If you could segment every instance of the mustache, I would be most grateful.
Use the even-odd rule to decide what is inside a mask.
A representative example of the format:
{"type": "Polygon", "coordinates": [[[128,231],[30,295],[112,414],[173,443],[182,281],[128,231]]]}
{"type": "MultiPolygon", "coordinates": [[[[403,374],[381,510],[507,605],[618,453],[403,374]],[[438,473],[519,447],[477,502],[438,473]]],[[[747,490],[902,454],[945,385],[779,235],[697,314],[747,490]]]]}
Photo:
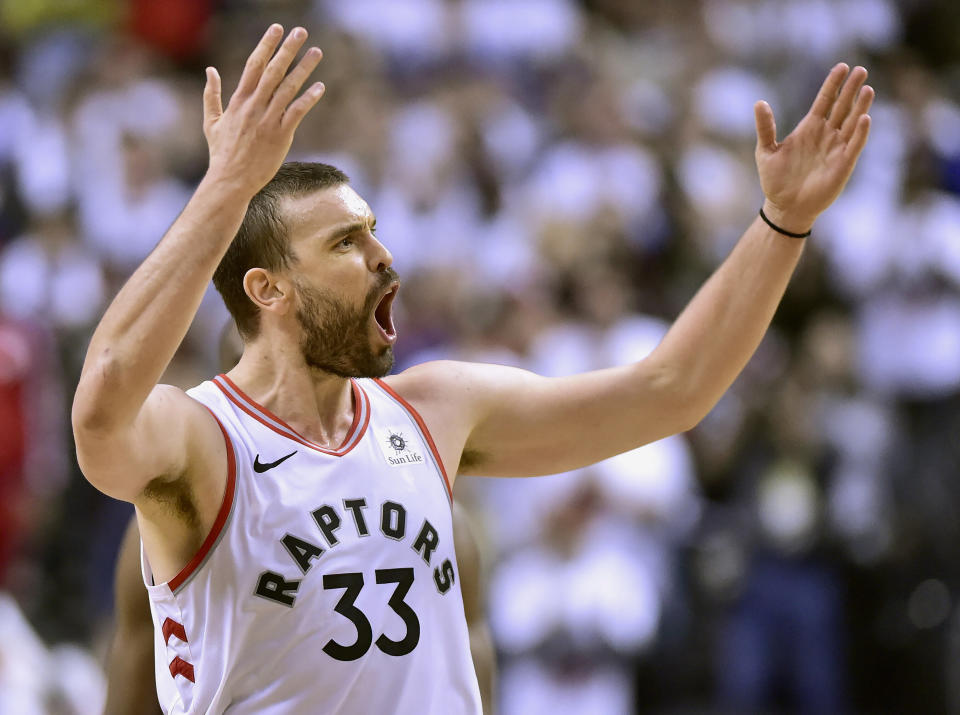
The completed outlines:
{"type": "Polygon", "coordinates": [[[400,276],[392,267],[389,267],[379,272],[377,282],[371,290],[366,301],[367,306],[370,310],[379,302],[384,290],[392,283],[396,282],[400,283],[400,276]]]}

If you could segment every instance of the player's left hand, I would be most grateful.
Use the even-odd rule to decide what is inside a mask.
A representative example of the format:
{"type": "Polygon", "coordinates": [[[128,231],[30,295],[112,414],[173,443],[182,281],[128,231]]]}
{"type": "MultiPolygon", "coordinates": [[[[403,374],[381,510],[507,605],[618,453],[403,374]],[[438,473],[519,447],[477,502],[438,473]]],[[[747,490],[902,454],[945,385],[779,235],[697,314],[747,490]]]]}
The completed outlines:
{"type": "Polygon", "coordinates": [[[777,142],[774,116],[770,105],[763,101],[757,102],[755,109],[757,136],[756,159],[762,188],[766,198],[763,212],[777,225],[792,232],[801,233],[808,231],[818,216],[839,196],[850,176],[867,141],[871,119],[867,113],[874,98],[873,88],[864,85],[867,75],[867,70],[859,66],[850,71],[846,64],[840,63],[833,68],[824,82],[810,110],[793,131],[781,142],[777,142]]]}

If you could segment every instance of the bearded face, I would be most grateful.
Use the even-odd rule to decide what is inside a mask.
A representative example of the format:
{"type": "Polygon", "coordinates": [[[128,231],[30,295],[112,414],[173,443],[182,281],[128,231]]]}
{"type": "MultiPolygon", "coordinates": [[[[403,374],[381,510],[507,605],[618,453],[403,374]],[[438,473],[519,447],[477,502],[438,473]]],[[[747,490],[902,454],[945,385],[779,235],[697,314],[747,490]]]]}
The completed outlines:
{"type": "Polygon", "coordinates": [[[399,278],[391,267],[379,274],[379,281],[370,291],[362,306],[358,308],[351,306],[332,293],[296,282],[300,303],[295,315],[302,329],[300,348],[307,366],[344,378],[383,377],[389,373],[394,363],[393,346],[376,344],[372,337],[375,330],[374,321],[388,320],[392,331],[391,303],[393,295],[383,295],[388,286],[399,278]]]}

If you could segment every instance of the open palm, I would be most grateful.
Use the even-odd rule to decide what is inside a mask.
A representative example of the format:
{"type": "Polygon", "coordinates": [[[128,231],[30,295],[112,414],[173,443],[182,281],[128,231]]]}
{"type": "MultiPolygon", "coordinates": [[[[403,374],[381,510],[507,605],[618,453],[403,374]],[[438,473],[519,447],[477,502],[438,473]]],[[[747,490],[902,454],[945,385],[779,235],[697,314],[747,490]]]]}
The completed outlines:
{"type": "Polygon", "coordinates": [[[307,31],[301,27],[294,28],[284,40],[283,27],[272,23],[248,58],[238,85],[225,110],[222,105],[220,75],[214,67],[207,68],[207,82],[203,94],[204,132],[207,139],[210,157],[208,173],[224,178],[251,196],[261,189],[276,173],[288,153],[296,129],[309,111],[319,100],[325,90],[322,82],[314,82],[300,97],[295,96],[320,62],[323,53],[316,47],[311,47],[291,71],[290,66],[307,38],[307,31]]]}
{"type": "Polygon", "coordinates": [[[776,223],[786,229],[800,233],[809,229],[819,214],[832,204],[846,184],[866,143],[870,127],[869,109],[874,97],[873,88],[864,85],[868,71],[859,66],[850,71],[847,65],[840,63],[833,68],[824,82],[810,110],[793,131],[781,142],[777,142],[774,115],[768,103],[761,101],[755,105],[757,136],[756,159],[762,188],[766,197],[765,212],[776,223]]]}

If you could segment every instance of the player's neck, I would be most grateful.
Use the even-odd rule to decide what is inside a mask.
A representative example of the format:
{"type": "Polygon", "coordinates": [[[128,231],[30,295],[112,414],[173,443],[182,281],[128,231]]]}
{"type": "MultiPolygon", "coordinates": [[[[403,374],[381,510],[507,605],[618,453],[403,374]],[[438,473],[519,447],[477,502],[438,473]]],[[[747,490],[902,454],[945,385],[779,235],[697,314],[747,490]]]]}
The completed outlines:
{"type": "Polygon", "coordinates": [[[264,341],[256,341],[247,345],[239,363],[226,374],[247,396],[280,418],[307,439],[327,448],[336,448],[343,442],[353,422],[354,410],[351,380],[307,367],[299,354],[284,354],[264,341]]]}

